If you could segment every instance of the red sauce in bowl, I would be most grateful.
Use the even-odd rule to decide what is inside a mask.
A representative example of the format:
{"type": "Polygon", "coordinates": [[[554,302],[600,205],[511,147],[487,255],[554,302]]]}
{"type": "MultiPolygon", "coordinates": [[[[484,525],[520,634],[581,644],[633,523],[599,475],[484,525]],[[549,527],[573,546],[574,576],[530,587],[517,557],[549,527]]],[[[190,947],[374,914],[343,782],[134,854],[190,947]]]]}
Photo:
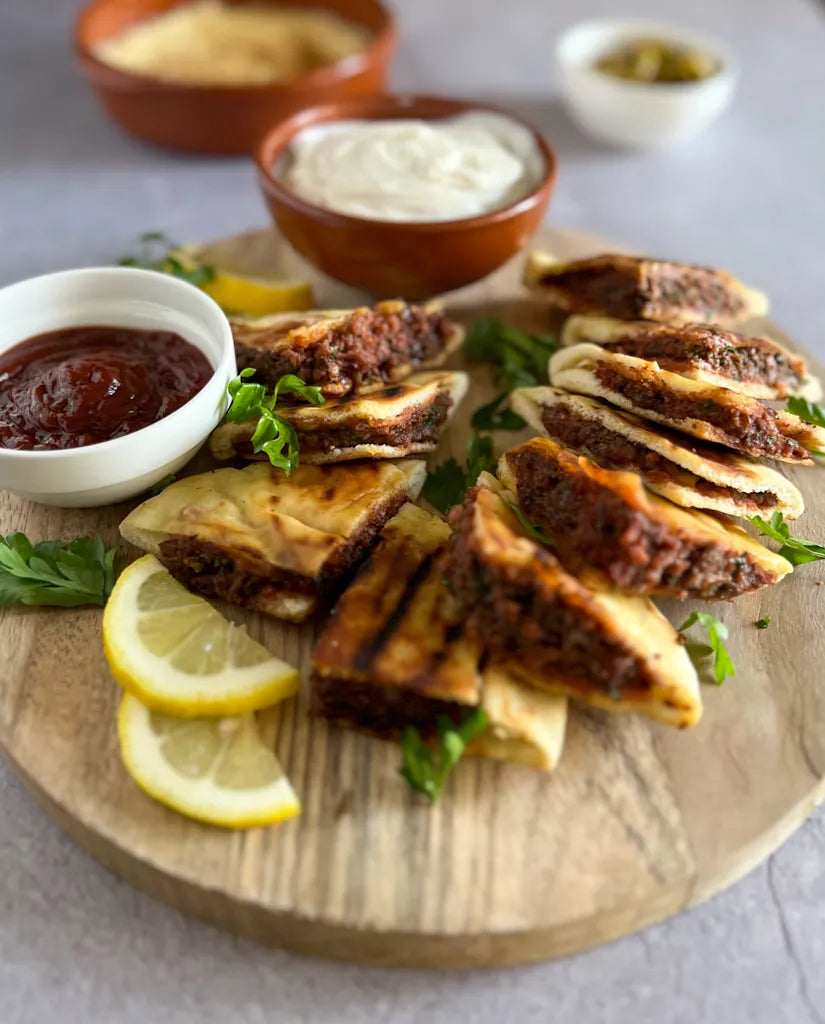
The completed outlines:
{"type": "Polygon", "coordinates": [[[195,395],[210,378],[214,370],[202,352],[175,332],[112,326],[79,326],[48,332],[31,337],[0,354],[0,447],[8,449],[50,450],[82,447],[116,438],[148,426],[173,412],[195,395]]]}

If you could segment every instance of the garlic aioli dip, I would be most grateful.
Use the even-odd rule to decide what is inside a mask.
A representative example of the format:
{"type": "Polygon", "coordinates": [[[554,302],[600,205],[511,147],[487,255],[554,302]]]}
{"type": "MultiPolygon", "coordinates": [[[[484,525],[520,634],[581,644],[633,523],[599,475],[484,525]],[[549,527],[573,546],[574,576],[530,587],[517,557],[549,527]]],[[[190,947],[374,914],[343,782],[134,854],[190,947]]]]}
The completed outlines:
{"type": "Polygon", "coordinates": [[[531,132],[505,115],[472,111],[459,116],[428,121],[411,119],[343,121],[304,129],[293,141],[279,178],[299,197],[334,212],[381,221],[411,222],[446,221],[468,218],[502,208],[529,194],[542,180],[544,160],[531,132]]]}

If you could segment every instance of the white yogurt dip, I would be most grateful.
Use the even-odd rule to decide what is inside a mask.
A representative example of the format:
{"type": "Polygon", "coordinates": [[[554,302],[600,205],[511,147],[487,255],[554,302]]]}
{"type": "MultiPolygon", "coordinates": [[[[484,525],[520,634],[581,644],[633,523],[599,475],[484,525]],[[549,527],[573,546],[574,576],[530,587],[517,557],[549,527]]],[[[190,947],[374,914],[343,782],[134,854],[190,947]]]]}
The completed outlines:
{"type": "Polygon", "coordinates": [[[302,199],[340,213],[376,220],[406,222],[446,221],[468,218],[504,207],[527,195],[541,182],[544,160],[531,132],[515,121],[496,113],[472,112],[455,117],[426,121],[414,119],[343,121],[306,129],[294,139],[280,176],[283,183],[302,199]]]}

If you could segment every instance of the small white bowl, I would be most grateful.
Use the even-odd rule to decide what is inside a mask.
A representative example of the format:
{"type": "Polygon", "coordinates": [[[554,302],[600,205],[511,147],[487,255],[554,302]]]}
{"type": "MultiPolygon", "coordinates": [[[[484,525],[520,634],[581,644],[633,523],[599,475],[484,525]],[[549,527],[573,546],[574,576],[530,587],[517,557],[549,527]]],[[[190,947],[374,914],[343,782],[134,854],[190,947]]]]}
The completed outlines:
{"type": "Polygon", "coordinates": [[[227,403],[226,384],[236,373],[235,353],[229,323],[218,305],[200,290],[182,280],[152,271],[133,268],[108,267],[65,271],[37,277],[0,289],[0,353],[32,336],[52,330],[81,325],[109,325],[175,331],[203,352],[215,371],[206,384],[192,399],[163,419],[127,435],[93,445],[65,450],[29,451],[0,448],[0,487],[41,503],[66,507],[89,507],[118,502],[138,494],[182,467],[193,455],[223,416],[227,403]]]}
{"type": "Polygon", "coordinates": [[[583,130],[602,141],[630,148],[654,148],[685,139],[700,132],[722,113],[730,104],[738,77],[738,61],[728,46],[721,40],[701,33],[654,21],[633,19],[596,19],[578,23],[563,33],[556,44],[556,57],[560,74],[563,97],[570,114],[583,130]],[[718,61],[719,71],[705,79],[682,83],[640,83],[622,79],[596,70],[594,62],[614,49],[640,38],[650,38],[698,49],[711,55],[718,61]]]}

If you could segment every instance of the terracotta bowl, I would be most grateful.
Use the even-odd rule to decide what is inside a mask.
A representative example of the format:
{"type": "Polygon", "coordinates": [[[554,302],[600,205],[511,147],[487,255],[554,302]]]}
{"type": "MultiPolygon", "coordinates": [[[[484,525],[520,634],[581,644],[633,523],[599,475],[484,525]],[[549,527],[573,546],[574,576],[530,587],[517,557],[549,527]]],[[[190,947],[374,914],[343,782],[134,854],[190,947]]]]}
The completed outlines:
{"type": "Polygon", "coordinates": [[[400,223],[366,219],[334,212],[301,199],[278,180],[277,169],[293,138],[309,126],[349,119],[442,118],[477,110],[503,114],[522,124],[520,120],[497,108],[449,98],[403,96],[381,96],[331,104],[306,110],[274,126],[262,140],[256,151],[260,186],[273,219],[285,237],[311,263],[330,276],[378,296],[402,296],[411,300],[462,287],[487,275],[524,247],[543,219],[556,178],[556,156],[541,136],[527,125],[544,159],[544,173],[538,186],[524,198],[501,209],[470,218],[452,221],[400,223]]]}
{"type": "Polygon", "coordinates": [[[101,62],[92,54],[95,45],[134,24],[190,0],[94,0],[80,12],[75,28],[75,44],[81,68],[95,89],[100,102],[109,115],[128,132],[155,143],[172,148],[218,154],[251,153],[269,126],[308,106],[376,94],[383,90],[389,62],[397,41],[393,18],[378,0],[289,0],[289,6],[322,7],[336,11],[348,20],[368,27],[375,35],[368,49],[330,66],[282,82],[267,84],[229,86],[176,83],[122,71],[101,62]]]}

